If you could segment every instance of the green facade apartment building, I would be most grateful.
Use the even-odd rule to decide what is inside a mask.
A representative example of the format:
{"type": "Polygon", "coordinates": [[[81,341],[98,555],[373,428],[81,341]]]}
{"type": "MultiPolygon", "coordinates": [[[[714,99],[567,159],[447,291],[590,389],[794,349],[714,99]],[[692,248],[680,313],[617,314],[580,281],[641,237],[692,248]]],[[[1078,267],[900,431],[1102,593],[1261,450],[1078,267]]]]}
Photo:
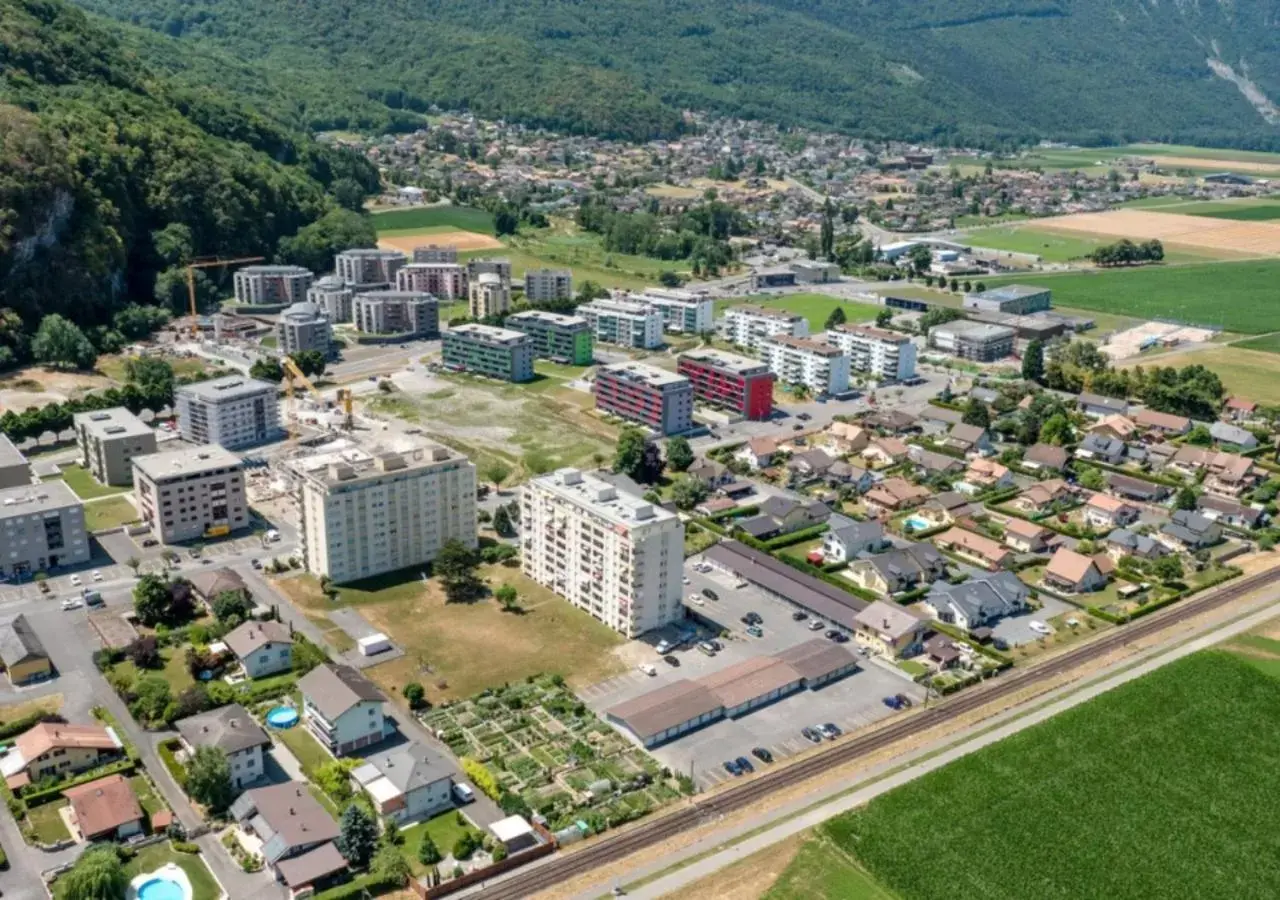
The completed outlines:
{"type": "Polygon", "coordinates": [[[587,366],[593,362],[593,337],[591,327],[585,317],[566,315],[537,310],[531,310],[509,316],[506,320],[506,327],[528,334],[532,341],[535,356],[570,365],[587,366]]]}
{"type": "Polygon", "coordinates": [[[456,371],[473,373],[513,382],[524,382],[533,379],[534,344],[531,336],[519,331],[472,323],[450,328],[443,334],[443,363],[446,368],[456,371]]]}

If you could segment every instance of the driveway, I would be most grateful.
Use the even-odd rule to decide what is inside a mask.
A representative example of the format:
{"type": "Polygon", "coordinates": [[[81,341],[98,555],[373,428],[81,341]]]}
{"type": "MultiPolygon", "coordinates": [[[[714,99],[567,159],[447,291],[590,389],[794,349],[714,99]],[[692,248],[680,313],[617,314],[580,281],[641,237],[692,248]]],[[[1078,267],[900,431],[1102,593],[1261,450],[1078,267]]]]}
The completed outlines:
{"type": "Polygon", "coordinates": [[[1049,619],[1067,612],[1076,611],[1077,608],[1064,601],[1040,592],[1039,598],[1042,603],[1042,609],[1003,619],[992,629],[995,637],[1005,640],[1011,647],[1034,642],[1043,636],[1030,628],[1030,623],[1034,621],[1047,623],[1049,619]]]}

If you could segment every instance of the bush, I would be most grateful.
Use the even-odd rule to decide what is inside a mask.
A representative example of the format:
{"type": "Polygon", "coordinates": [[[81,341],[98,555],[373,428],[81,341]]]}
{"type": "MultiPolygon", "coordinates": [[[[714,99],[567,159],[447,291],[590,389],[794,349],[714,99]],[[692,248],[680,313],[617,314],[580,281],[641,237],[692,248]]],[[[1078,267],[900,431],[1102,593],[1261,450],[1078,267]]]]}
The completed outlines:
{"type": "Polygon", "coordinates": [[[455,842],[452,849],[452,856],[457,860],[464,860],[469,858],[479,846],[479,842],[472,831],[465,831],[455,842]]]}
{"type": "Polygon", "coordinates": [[[461,762],[463,771],[476,787],[492,800],[497,801],[501,795],[501,791],[494,775],[484,764],[470,757],[462,757],[461,762]]]}
{"type": "Polygon", "coordinates": [[[184,841],[171,841],[172,848],[177,852],[188,854],[199,854],[201,850],[198,844],[184,841]]]}

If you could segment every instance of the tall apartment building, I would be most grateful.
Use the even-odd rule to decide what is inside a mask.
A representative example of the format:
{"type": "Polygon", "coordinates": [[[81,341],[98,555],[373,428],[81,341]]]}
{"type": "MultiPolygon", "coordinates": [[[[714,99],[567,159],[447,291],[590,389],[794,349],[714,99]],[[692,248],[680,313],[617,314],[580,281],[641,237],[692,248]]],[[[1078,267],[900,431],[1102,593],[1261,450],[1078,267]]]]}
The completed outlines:
{"type": "Polygon", "coordinates": [[[522,566],[524,574],[630,639],[683,618],[680,600],[683,556],[684,527],[677,516],[595,476],[572,469],[564,469],[529,481],[521,488],[522,566]]]}
{"type": "Polygon", "coordinates": [[[328,357],[332,354],[332,328],[330,319],[324,311],[316,304],[308,302],[293,304],[281,314],[276,326],[277,347],[282,353],[291,354],[313,350],[318,351],[328,357]]]}
{"type": "Polygon", "coordinates": [[[509,281],[505,281],[497,274],[485,271],[469,282],[469,313],[472,318],[481,319],[502,315],[509,311],[511,306],[511,294],[509,281]]]}
{"type": "Polygon", "coordinates": [[[302,554],[307,570],[339,582],[348,582],[431,562],[446,543],[455,539],[472,548],[477,546],[475,466],[465,457],[436,443],[405,450],[372,452],[346,450],[293,459],[288,463],[299,479],[297,490],[301,515],[302,554]]]}
{"type": "Polygon", "coordinates": [[[91,555],[90,540],[85,527],[82,502],[62,480],[54,480],[37,484],[28,484],[0,490],[0,576],[26,576],[61,566],[70,566],[89,562],[91,555]]]}
{"type": "Polygon", "coordinates": [[[934,348],[951,354],[962,359],[984,362],[991,362],[1008,356],[1013,352],[1016,333],[1012,328],[963,320],[957,320],[930,329],[928,337],[929,345],[934,348]]]}
{"type": "Polygon", "coordinates": [[[524,300],[531,304],[547,303],[572,299],[572,272],[567,269],[548,269],[526,269],[524,281],[524,300]]]}
{"type": "Polygon", "coordinates": [[[318,280],[307,292],[307,302],[314,304],[327,315],[331,323],[347,323],[353,321],[353,306],[354,290],[345,284],[342,279],[334,275],[329,275],[318,280]]]}
{"type": "Polygon", "coordinates": [[[143,523],[149,526],[157,539],[166,544],[222,536],[248,526],[249,516],[242,459],[220,446],[205,445],[195,448],[164,452],[135,458],[133,462],[133,482],[143,523]]]}
{"type": "Polygon", "coordinates": [[[314,279],[313,273],[303,267],[287,265],[254,265],[235,270],[233,278],[236,301],[243,304],[262,305],[290,304],[303,301],[314,279]]]}
{"type": "Polygon", "coordinates": [[[445,367],[457,371],[469,372],[512,382],[524,382],[533,379],[534,348],[532,338],[520,331],[472,323],[449,328],[443,335],[443,363],[445,367]]]}
{"type": "Polygon", "coordinates": [[[396,286],[397,291],[425,293],[444,300],[457,300],[467,295],[467,276],[465,267],[453,262],[415,262],[401,268],[397,273],[396,286]]]}
{"type": "Polygon", "coordinates": [[[531,337],[535,356],[570,365],[587,366],[593,362],[593,340],[590,326],[586,319],[580,316],[559,314],[540,310],[530,310],[508,316],[505,322],[505,327],[523,332],[531,337]]]}
{"type": "Polygon", "coordinates": [[[662,315],[665,330],[669,332],[695,334],[700,334],[712,331],[714,326],[714,303],[711,297],[685,290],[652,288],[644,291],[637,299],[658,309],[662,315]]]}
{"type": "Polygon", "coordinates": [[[492,257],[490,258],[474,258],[467,261],[466,266],[469,281],[476,280],[481,274],[497,274],[505,284],[510,285],[512,280],[512,265],[510,259],[504,258],[492,257]]]}
{"type": "Polygon", "coordinates": [[[343,251],[335,256],[335,269],[337,277],[350,286],[367,289],[387,288],[396,283],[397,272],[406,262],[404,254],[398,251],[369,248],[343,251]]]}
{"type": "Polygon", "coordinates": [[[81,463],[99,483],[110,485],[131,485],[133,480],[132,462],[135,457],[156,453],[157,442],[155,431],[127,409],[117,408],[74,414],[73,426],[76,433],[81,463]]]}
{"type": "Polygon", "coordinates": [[[759,352],[763,343],[772,338],[781,336],[803,338],[809,335],[808,320],[803,316],[778,309],[748,305],[733,307],[727,310],[724,321],[724,337],[731,343],[753,352],[759,352]]]}
{"type": "Polygon", "coordinates": [[[577,314],[587,319],[596,341],[638,349],[652,349],[661,346],[663,341],[663,321],[661,312],[646,303],[612,297],[597,299],[577,307],[577,314]]]}
{"type": "Polygon", "coordinates": [[[33,478],[30,465],[25,457],[6,435],[0,434],[0,489],[25,485],[32,483],[33,478]]]}
{"type": "Polygon", "coordinates": [[[836,347],[816,340],[779,335],[763,342],[760,348],[761,358],[784,385],[803,385],[814,396],[842,394],[849,389],[850,358],[836,347]]]}
{"type": "Polygon", "coordinates": [[[433,339],[439,337],[439,310],[437,300],[428,294],[417,292],[381,290],[357,293],[354,300],[353,311],[354,321],[358,331],[369,334],[397,335],[415,339],[433,339]]]}
{"type": "Polygon", "coordinates": [[[693,388],[688,378],[675,373],[638,362],[623,362],[600,367],[597,372],[594,389],[597,409],[646,425],[661,434],[679,434],[692,428],[693,388]]]}
{"type": "Polygon", "coordinates": [[[440,263],[455,264],[458,260],[458,247],[453,245],[426,245],[413,248],[413,263],[440,263]]]}
{"type": "Polygon", "coordinates": [[[751,420],[768,420],[774,407],[772,401],[775,377],[766,364],[758,360],[707,348],[699,348],[681,355],[678,359],[678,373],[689,379],[695,397],[700,401],[717,408],[729,410],[751,420]]]}
{"type": "Polygon", "coordinates": [[[908,336],[870,326],[844,324],[826,332],[826,342],[839,348],[849,357],[851,371],[867,373],[879,379],[894,381],[904,381],[915,377],[916,347],[908,336]]]}
{"type": "Polygon", "coordinates": [[[276,385],[239,375],[231,375],[181,387],[176,392],[176,408],[182,437],[191,443],[214,444],[230,449],[251,446],[275,438],[280,430],[279,389],[276,385]]]}

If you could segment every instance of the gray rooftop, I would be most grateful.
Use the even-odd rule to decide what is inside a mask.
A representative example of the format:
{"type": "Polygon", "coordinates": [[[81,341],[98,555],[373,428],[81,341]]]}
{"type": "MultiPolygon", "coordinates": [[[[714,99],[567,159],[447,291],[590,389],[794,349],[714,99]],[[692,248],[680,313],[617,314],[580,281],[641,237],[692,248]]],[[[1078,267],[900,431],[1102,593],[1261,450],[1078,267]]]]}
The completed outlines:
{"type": "Polygon", "coordinates": [[[683,375],[640,362],[627,361],[604,366],[599,369],[600,374],[606,373],[623,379],[642,382],[654,386],[662,386],[681,383],[688,384],[688,379],[683,375]]]}
{"type": "Polygon", "coordinates": [[[767,370],[767,365],[759,360],[710,348],[698,348],[682,354],[678,359],[696,362],[720,370],[741,374],[767,370]]]}
{"type": "Polygon", "coordinates": [[[934,582],[930,588],[928,603],[936,608],[945,607],[949,601],[960,609],[971,622],[983,622],[1002,617],[1018,611],[1029,595],[1029,587],[1012,572],[1001,572],[976,574],[961,584],[955,585],[940,581],[934,582]]]}
{"type": "Polygon", "coordinates": [[[267,747],[271,744],[270,738],[244,707],[237,703],[229,705],[176,721],[174,726],[188,745],[194,748],[205,746],[215,747],[229,754],[259,746],[267,747]]]}
{"type": "Polygon", "coordinates": [[[45,512],[75,506],[82,506],[82,500],[61,480],[55,479],[37,484],[25,485],[0,490],[0,519],[21,515],[45,512]]]}
{"type": "Polygon", "coordinates": [[[978,341],[990,341],[1013,338],[1016,333],[1014,329],[1005,326],[962,320],[957,320],[940,325],[930,331],[930,335],[942,332],[949,333],[956,336],[978,341]]]}
{"type": "Polygon", "coordinates": [[[1013,284],[993,288],[986,291],[972,294],[970,296],[986,300],[1007,301],[1049,292],[1048,288],[1037,286],[1013,284]]]}
{"type": "Polygon", "coordinates": [[[854,615],[868,605],[866,601],[855,595],[799,571],[767,554],[753,549],[733,540],[723,540],[704,551],[704,558],[773,593],[824,618],[852,629],[854,615]]]}
{"type": "Polygon", "coordinates": [[[0,434],[0,468],[8,468],[27,464],[26,458],[10,440],[7,436],[0,434]]]}
{"type": "Polygon", "coordinates": [[[475,323],[468,323],[449,328],[445,333],[445,337],[461,337],[481,343],[490,344],[515,345],[530,342],[530,336],[521,331],[475,323]]]}
{"type": "Polygon", "coordinates": [[[312,275],[311,271],[304,267],[292,265],[253,265],[243,267],[237,270],[237,274],[244,274],[268,276],[297,276],[312,275]]]}
{"type": "Polygon", "coordinates": [[[325,664],[314,669],[297,682],[299,689],[324,717],[332,721],[361,702],[385,702],[384,698],[375,685],[353,668],[341,665],[325,664]]]}
{"type": "Polygon", "coordinates": [[[118,407],[110,409],[79,413],[72,418],[76,429],[82,428],[97,438],[106,439],[143,436],[153,433],[152,429],[139,418],[124,407],[118,407]]]}
{"type": "Polygon", "coordinates": [[[234,374],[179,387],[176,392],[180,395],[185,394],[206,402],[222,402],[266,394],[275,397],[280,389],[277,385],[251,378],[243,375],[234,374]]]}
{"type": "Polygon", "coordinates": [[[0,618],[0,658],[7,668],[27,660],[41,658],[48,659],[48,654],[39,638],[35,633],[25,615],[20,614],[0,618]]]}
{"type": "Polygon", "coordinates": [[[217,445],[202,445],[197,447],[164,452],[137,457],[133,461],[135,468],[154,481],[203,473],[222,468],[239,469],[242,465],[241,457],[217,445]]]}
{"type": "Polygon", "coordinates": [[[237,657],[243,659],[270,643],[293,644],[293,639],[290,628],[282,623],[271,621],[260,622],[256,621],[249,621],[243,623],[225,636],[223,640],[237,657]]]}
{"type": "Polygon", "coordinates": [[[539,322],[560,327],[588,327],[589,324],[586,319],[580,316],[555,313],[544,310],[527,310],[507,317],[507,323],[539,322]]]}
{"type": "Polygon", "coordinates": [[[407,743],[390,750],[379,752],[365,757],[365,763],[352,773],[361,784],[367,784],[379,777],[384,777],[403,794],[407,794],[419,788],[453,777],[454,768],[443,755],[419,743],[407,743]]]}

